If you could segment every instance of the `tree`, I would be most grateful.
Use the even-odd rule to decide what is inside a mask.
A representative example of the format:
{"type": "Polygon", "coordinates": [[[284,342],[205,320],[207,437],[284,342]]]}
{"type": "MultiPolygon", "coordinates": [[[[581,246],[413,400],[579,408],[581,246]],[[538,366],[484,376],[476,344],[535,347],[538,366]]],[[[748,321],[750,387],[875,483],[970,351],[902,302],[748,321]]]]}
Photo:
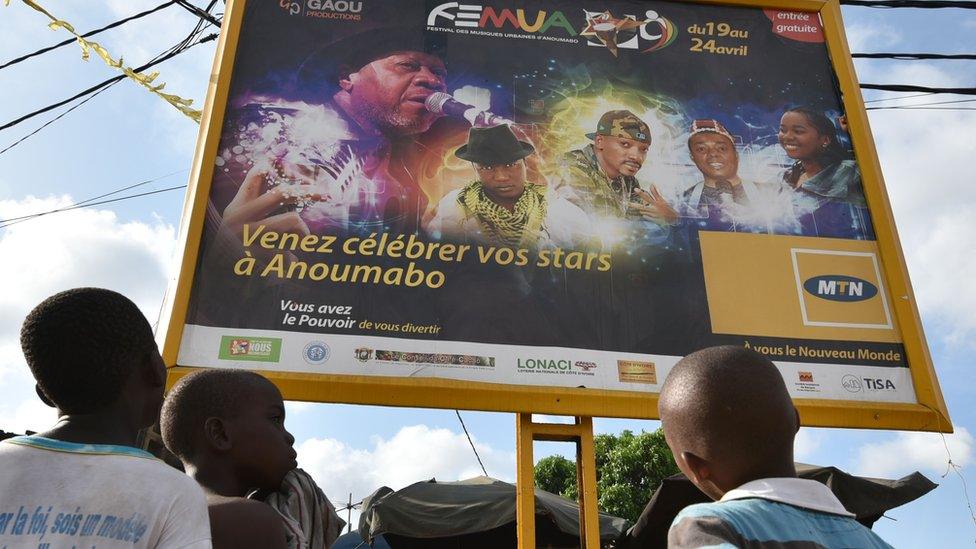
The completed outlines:
{"type": "MultiPolygon", "coordinates": [[[[664,438],[663,431],[635,433],[626,430],[617,435],[605,434],[594,437],[597,475],[598,506],[601,511],[633,521],[637,519],[663,478],[679,472],[664,438]]],[[[578,501],[575,462],[557,454],[543,459],[535,465],[534,477],[537,487],[578,501]]]]}

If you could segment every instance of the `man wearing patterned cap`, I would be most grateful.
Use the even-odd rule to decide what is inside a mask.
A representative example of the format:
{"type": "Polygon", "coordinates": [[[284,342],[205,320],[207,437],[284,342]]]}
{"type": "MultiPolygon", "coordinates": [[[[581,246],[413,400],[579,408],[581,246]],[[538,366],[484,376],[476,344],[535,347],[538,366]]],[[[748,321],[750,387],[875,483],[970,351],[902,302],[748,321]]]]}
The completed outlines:
{"type": "Polygon", "coordinates": [[[740,230],[744,220],[746,225],[760,221],[743,219],[753,217],[754,206],[768,198],[769,192],[750,181],[743,181],[738,174],[738,154],[733,137],[719,121],[712,119],[701,119],[693,121],[688,142],[690,156],[704,178],[685,192],[684,197],[689,208],[696,212],[705,228],[716,230],[740,230]]]}
{"type": "Polygon", "coordinates": [[[639,216],[663,225],[675,222],[676,214],[653,186],[647,191],[641,189],[635,176],[644,164],[651,141],[650,129],[646,123],[628,110],[612,110],[603,114],[594,133],[586,134],[594,142],[582,149],[570,151],[563,157],[564,174],[557,186],[571,201],[596,218],[639,216]]]}

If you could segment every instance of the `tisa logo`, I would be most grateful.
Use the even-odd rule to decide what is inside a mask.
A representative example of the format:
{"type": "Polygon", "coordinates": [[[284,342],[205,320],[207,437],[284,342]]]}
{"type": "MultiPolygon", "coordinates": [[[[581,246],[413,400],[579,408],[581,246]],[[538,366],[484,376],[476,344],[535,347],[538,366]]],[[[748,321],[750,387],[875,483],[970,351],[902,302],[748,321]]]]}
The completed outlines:
{"type": "Polygon", "coordinates": [[[852,302],[863,301],[873,298],[878,292],[878,288],[870,282],[854,277],[842,275],[821,275],[806,280],[803,285],[804,289],[812,295],[827,300],[843,302],[852,302]]]}
{"type": "Polygon", "coordinates": [[[269,338],[238,336],[222,336],[218,358],[224,360],[234,360],[268,362],[278,362],[280,358],[281,346],[281,338],[269,338]]]}
{"type": "Polygon", "coordinates": [[[863,378],[866,389],[876,391],[897,391],[895,384],[890,379],[878,378],[863,378]]]}
{"type": "Polygon", "coordinates": [[[453,22],[453,27],[492,29],[506,29],[519,30],[523,32],[545,34],[551,29],[556,28],[562,29],[570,36],[576,37],[577,33],[564,14],[560,11],[553,11],[537,10],[532,19],[524,9],[513,10],[506,8],[499,9],[489,6],[452,2],[448,2],[439,5],[429,12],[427,26],[436,26],[440,18],[453,22]]]}

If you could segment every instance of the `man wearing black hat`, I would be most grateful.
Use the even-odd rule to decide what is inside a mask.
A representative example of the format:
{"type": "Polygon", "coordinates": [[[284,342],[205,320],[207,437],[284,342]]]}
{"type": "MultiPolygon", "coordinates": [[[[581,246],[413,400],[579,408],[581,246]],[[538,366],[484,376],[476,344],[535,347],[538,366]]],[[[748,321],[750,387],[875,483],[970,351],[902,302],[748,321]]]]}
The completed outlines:
{"type": "Polygon", "coordinates": [[[477,181],[447,194],[439,203],[435,214],[427,226],[427,232],[436,238],[448,240],[473,242],[518,248],[560,247],[571,248],[585,241],[590,232],[586,215],[580,209],[564,199],[547,193],[547,187],[527,183],[524,158],[534,153],[532,144],[518,140],[507,124],[486,128],[474,128],[470,130],[468,143],[457,150],[454,156],[472,162],[478,177],[477,181]]]}

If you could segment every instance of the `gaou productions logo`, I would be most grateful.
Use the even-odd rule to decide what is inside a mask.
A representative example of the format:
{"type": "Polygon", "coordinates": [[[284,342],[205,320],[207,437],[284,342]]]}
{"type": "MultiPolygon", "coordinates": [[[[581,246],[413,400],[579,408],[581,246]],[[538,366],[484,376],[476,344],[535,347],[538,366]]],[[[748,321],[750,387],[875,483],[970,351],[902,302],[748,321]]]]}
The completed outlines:
{"type": "Polygon", "coordinates": [[[303,15],[310,17],[358,21],[362,20],[363,0],[279,0],[279,6],[291,15],[303,15]]]}
{"type": "Polygon", "coordinates": [[[815,297],[832,301],[843,302],[853,302],[864,301],[872,298],[878,294],[878,288],[870,282],[859,278],[843,275],[822,275],[807,279],[803,284],[804,290],[815,297]]]}
{"type": "Polygon", "coordinates": [[[853,393],[857,393],[863,391],[863,385],[860,379],[852,375],[844,375],[841,381],[842,387],[849,392],[853,393]]]}
{"type": "Polygon", "coordinates": [[[662,49],[671,44],[677,37],[677,29],[671,21],[661,16],[654,10],[647,10],[642,20],[633,15],[625,15],[621,18],[617,18],[609,11],[595,12],[585,11],[586,26],[579,35],[586,37],[588,45],[605,47],[616,57],[621,49],[639,50],[642,54],[662,49]]]}
{"type": "Polygon", "coordinates": [[[321,341],[312,341],[305,346],[303,350],[303,359],[308,363],[314,365],[320,365],[324,363],[329,359],[331,352],[329,346],[325,343],[321,341]]]}

